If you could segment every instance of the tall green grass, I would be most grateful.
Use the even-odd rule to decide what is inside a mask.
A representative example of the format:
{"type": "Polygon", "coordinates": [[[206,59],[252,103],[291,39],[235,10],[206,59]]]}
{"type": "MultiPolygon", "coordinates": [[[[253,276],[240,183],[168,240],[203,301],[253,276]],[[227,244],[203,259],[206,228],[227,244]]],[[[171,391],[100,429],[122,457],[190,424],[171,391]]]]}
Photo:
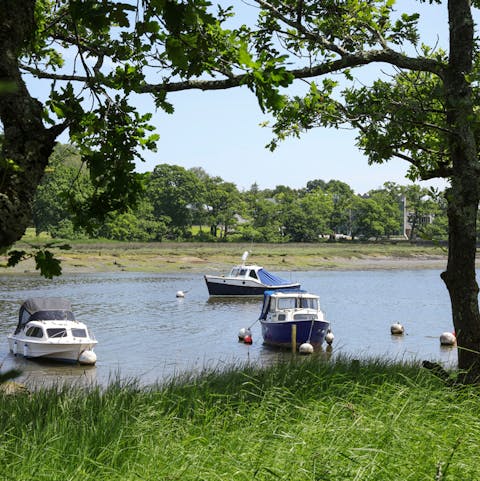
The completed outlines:
{"type": "Polygon", "coordinates": [[[341,359],[331,363],[311,356],[265,368],[247,365],[173,379],[162,386],[142,387],[136,382],[112,382],[107,388],[95,387],[87,390],[71,387],[47,388],[29,394],[5,395],[1,398],[0,479],[8,480],[243,480],[335,481],[341,480],[480,480],[480,466],[477,459],[480,448],[480,396],[476,387],[451,388],[446,386],[429,372],[413,364],[396,364],[378,360],[363,362],[341,359]]]}

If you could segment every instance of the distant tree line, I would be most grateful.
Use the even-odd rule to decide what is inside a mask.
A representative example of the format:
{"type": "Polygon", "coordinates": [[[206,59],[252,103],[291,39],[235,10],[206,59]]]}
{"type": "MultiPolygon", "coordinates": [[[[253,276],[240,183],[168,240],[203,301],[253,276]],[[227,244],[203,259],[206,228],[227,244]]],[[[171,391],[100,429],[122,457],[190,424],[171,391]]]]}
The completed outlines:
{"type": "Polygon", "coordinates": [[[421,238],[443,240],[447,238],[446,202],[443,193],[416,185],[402,186],[389,182],[382,187],[361,195],[355,194],[350,186],[338,180],[325,181],[318,179],[309,181],[304,188],[296,189],[281,185],[262,191],[255,183],[247,191],[239,191],[236,185],[217,176],[211,176],[201,168],[186,169],[177,165],[159,164],[152,171],[144,174],[143,191],[136,206],[124,212],[112,212],[102,224],[90,223],[88,231],[79,226],[88,212],[84,207],[84,200],[92,197],[95,188],[90,180],[90,176],[73,147],[69,145],[58,145],[34,200],[33,224],[37,234],[45,232],[56,238],[74,239],[85,238],[101,238],[128,241],[194,240],[201,241],[311,242],[316,242],[326,239],[376,239],[397,237],[407,235],[410,239],[421,238]]]}

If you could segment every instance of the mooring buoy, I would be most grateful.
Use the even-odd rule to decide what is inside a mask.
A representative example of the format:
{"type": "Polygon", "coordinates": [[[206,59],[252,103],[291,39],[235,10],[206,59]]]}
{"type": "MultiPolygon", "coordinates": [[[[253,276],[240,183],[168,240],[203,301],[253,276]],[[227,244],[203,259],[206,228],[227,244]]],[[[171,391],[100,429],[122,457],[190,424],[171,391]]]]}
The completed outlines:
{"type": "Polygon", "coordinates": [[[307,342],[303,343],[299,346],[299,353],[302,354],[312,354],[314,351],[313,345],[311,343],[307,342]]]}
{"type": "Polygon", "coordinates": [[[239,341],[244,341],[245,336],[250,335],[251,337],[251,332],[249,328],[241,328],[238,333],[238,337],[239,341]]]}
{"type": "Polygon", "coordinates": [[[328,345],[331,346],[333,342],[334,338],[334,334],[333,333],[329,328],[325,337],[325,340],[328,345]]]}
{"type": "Polygon", "coordinates": [[[440,341],[441,345],[446,346],[451,346],[455,345],[456,341],[456,335],[451,332],[443,332],[440,336],[440,341]]]}
{"type": "Polygon", "coordinates": [[[398,323],[395,323],[391,325],[390,330],[392,335],[400,335],[404,334],[404,327],[402,324],[398,323]]]}

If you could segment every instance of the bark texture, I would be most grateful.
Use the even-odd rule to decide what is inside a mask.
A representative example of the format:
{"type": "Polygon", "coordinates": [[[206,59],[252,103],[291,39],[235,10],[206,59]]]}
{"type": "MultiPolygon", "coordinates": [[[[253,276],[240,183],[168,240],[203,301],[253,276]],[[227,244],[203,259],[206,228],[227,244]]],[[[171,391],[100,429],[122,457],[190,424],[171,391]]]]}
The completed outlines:
{"type": "Polygon", "coordinates": [[[34,10],[35,0],[3,0],[0,10],[0,119],[3,125],[4,136],[0,158],[0,251],[7,248],[20,238],[31,221],[31,207],[36,188],[42,177],[55,143],[56,133],[45,128],[42,119],[42,105],[29,95],[20,73],[18,59],[24,46],[32,38],[35,27],[34,10]]]}
{"type": "Polygon", "coordinates": [[[448,192],[449,245],[447,269],[442,275],[450,295],[454,327],[457,335],[459,368],[466,371],[465,382],[478,382],[480,378],[480,318],[478,302],[478,288],[475,269],[476,243],[476,223],[479,200],[479,180],[480,174],[477,149],[473,125],[474,118],[471,89],[465,76],[472,71],[473,39],[474,29],[469,0],[450,0],[448,4],[450,33],[450,54],[449,65],[444,79],[446,91],[447,109],[447,120],[451,127],[453,133],[450,139],[450,150],[453,172],[451,180],[451,187],[448,192]]]}

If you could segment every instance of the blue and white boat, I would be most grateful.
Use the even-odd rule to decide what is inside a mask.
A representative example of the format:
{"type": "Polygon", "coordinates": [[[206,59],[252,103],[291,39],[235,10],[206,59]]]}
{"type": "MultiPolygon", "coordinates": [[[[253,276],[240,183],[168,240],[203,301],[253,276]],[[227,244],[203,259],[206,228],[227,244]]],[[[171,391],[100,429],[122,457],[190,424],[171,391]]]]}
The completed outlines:
{"type": "Polygon", "coordinates": [[[259,320],[261,325],[264,344],[279,347],[292,347],[292,333],[294,333],[297,348],[306,342],[315,347],[320,346],[325,340],[330,324],[325,318],[320,308],[319,296],[298,289],[283,291],[265,291],[263,304],[259,320]]]}
{"type": "Polygon", "coordinates": [[[269,272],[262,267],[254,264],[248,265],[245,264],[248,254],[247,250],[242,257],[242,264],[233,267],[228,275],[219,276],[213,275],[206,275],[204,276],[208,291],[210,296],[261,296],[267,290],[280,290],[300,289],[300,283],[287,281],[269,272]]]}

